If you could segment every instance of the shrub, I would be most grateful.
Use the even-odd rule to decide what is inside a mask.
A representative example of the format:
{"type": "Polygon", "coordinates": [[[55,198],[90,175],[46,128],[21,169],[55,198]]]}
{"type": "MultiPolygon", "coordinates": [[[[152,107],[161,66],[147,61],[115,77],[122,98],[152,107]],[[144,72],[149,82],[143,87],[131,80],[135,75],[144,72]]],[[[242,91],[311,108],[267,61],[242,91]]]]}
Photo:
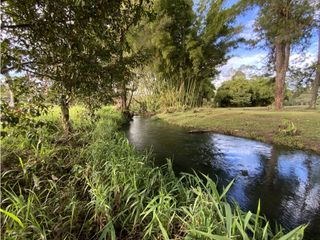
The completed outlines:
{"type": "Polygon", "coordinates": [[[215,99],[216,104],[222,107],[239,107],[262,106],[268,106],[273,102],[274,98],[274,84],[271,79],[259,78],[251,80],[247,80],[243,78],[237,78],[232,80],[224,82],[221,86],[217,91],[215,99]]]}

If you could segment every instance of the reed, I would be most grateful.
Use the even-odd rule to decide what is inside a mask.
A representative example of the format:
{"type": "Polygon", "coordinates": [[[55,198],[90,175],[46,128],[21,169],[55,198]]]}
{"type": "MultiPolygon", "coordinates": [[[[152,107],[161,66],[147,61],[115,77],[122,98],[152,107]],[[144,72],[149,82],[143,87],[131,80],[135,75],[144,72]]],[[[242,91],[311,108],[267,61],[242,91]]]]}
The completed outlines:
{"type": "Polygon", "coordinates": [[[134,102],[133,107],[134,111],[147,112],[167,112],[180,111],[192,108],[197,106],[199,101],[199,92],[200,88],[195,80],[188,81],[182,81],[178,84],[174,82],[170,81],[154,81],[152,85],[151,90],[146,91],[143,85],[148,83],[143,83],[134,97],[136,101],[134,102]]]}

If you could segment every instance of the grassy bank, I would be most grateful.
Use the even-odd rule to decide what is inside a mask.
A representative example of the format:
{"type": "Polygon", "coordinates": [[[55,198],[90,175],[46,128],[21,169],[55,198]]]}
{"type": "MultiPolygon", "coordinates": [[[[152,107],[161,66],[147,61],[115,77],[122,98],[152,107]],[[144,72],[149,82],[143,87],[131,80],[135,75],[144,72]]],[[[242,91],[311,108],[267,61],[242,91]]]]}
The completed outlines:
{"type": "Polygon", "coordinates": [[[312,150],[320,154],[320,111],[308,110],[301,108],[288,107],[285,111],[279,112],[273,111],[266,108],[201,108],[183,112],[159,114],[158,117],[170,123],[194,128],[198,130],[205,130],[232,135],[237,136],[246,137],[270,143],[285,145],[291,147],[312,150]]]}
{"type": "Polygon", "coordinates": [[[173,173],[169,163],[161,168],[153,167],[148,156],[138,154],[118,130],[122,120],[120,114],[111,108],[104,108],[97,112],[97,120],[93,123],[84,109],[79,107],[72,110],[71,115],[74,125],[74,132],[68,137],[63,135],[56,110],[42,117],[46,124],[32,133],[32,138],[29,132],[22,132],[18,129],[12,129],[9,135],[1,140],[1,162],[2,166],[1,179],[1,232],[3,239],[219,239],[293,239],[302,239],[304,227],[299,227],[286,235],[279,229],[273,233],[267,220],[259,216],[259,206],[256,214],[242,212],[237,205],[231,205],[225,201],[225,195],[230,185],[222,193],[218,193],[215,183],[211,179],[204,177],[202,181],[198,176],[185,174],[178,178],[173,173]]]}

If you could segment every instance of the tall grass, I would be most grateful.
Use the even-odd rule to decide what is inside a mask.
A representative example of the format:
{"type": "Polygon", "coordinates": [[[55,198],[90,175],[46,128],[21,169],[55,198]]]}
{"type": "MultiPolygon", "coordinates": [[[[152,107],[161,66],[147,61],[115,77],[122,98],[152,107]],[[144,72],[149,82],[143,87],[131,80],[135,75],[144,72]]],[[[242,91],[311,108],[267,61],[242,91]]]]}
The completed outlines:
{"type": "Polygon", "coordinates": [[[122,120],[120,114],[111,108],[103,108],[97,113],[98,121],[84,128],[79,125],[80,132],[76,132],[73,139],[61,144],[51,138],[52,132],[47,133],[47,150],[37,157],[31,147],[23,149],[24,156],[3,173],[2,191],[1,230],[6,239],[220,239],[293,239],[302,239],[305,226],[299,227],[285,235],[281,229],[273,233],[267,220],[259,214],[259,205],[256,214],[249,212],[242,212],[237,205],[230,205],[225,199],[226,194],[232,183],[228,185],[222,193],[217,192],[216,184],[207,176],[186,174],[176,177],[172,170],[170,161],[163,167],[153,166],[149,156],[138,154],[118,130],[122,120]]]}
{"type": "Polygon", "coordinates": [[[59,120],[59,108],[55,107],[47,114],[37,118],[46,125],[35,129],[28,129],[24,131],[14,128],[8,130],[9,135],[1,139],[1,209],[9,214],[1,214],[1,235],[6,239],[78,239],[78,236],[90,236],[90,227],[83,220],[87,214],[87,209],[81,206],[87,204],[88,200],[84,197],[85,190],[82,186],[84,180],[76,174],[77,166],[84,165],[85,160],[82,156],[83,149],[89,144],[90,134],[93,124],[87,120],[85,109],[78,106],[71,108],[71,118],[75,126],[73,134],[66,139],[59,120]],[[17,219],[23,224],[17,224],[17,219]]]}
{"type": "Polygon", "coordinates": [[[152,82],[151,88],[148,88],[148,91],[144,91],[145,89],[144,82],[134,97],[136,100],[133,105],[133,109],[138,112],[168,112],[179,111],[183,110],[197,106],[199,99],[199,86],[197,86],[197,81],[192,81],[182,82],[178,84],[172,82],[162,81],[158,81],[152,82]]]}

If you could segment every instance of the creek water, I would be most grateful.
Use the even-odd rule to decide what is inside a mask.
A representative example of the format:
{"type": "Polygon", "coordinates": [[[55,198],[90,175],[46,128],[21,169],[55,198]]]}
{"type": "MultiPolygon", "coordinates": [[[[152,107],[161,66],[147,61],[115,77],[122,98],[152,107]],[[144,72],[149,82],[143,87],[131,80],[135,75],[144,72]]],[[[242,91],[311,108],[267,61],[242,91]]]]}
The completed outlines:
{"type": "Polygon", "coordinates": [[[304,239],[320,239],[320,156],[312,153],[287,148],[242,138],[212,133],[188,133],[188,129],[167,124],[161,121],[139,117],[135,118],[125,130],[129,142],[135,146],[138,151],[147,151],[151,149],[157,165],[166,164],[166,158],[172,158],[173,168],[176,173],[197,171],[208,175],[216,181],[220,190],[235,178],[235,182],[228,193],[228,200],[238,202],[242,210],[255,212],[260,198],[261,204],[261,212],[270,220],[281,224],[287,231],[303,223],[309,223],[304,239]]]}

